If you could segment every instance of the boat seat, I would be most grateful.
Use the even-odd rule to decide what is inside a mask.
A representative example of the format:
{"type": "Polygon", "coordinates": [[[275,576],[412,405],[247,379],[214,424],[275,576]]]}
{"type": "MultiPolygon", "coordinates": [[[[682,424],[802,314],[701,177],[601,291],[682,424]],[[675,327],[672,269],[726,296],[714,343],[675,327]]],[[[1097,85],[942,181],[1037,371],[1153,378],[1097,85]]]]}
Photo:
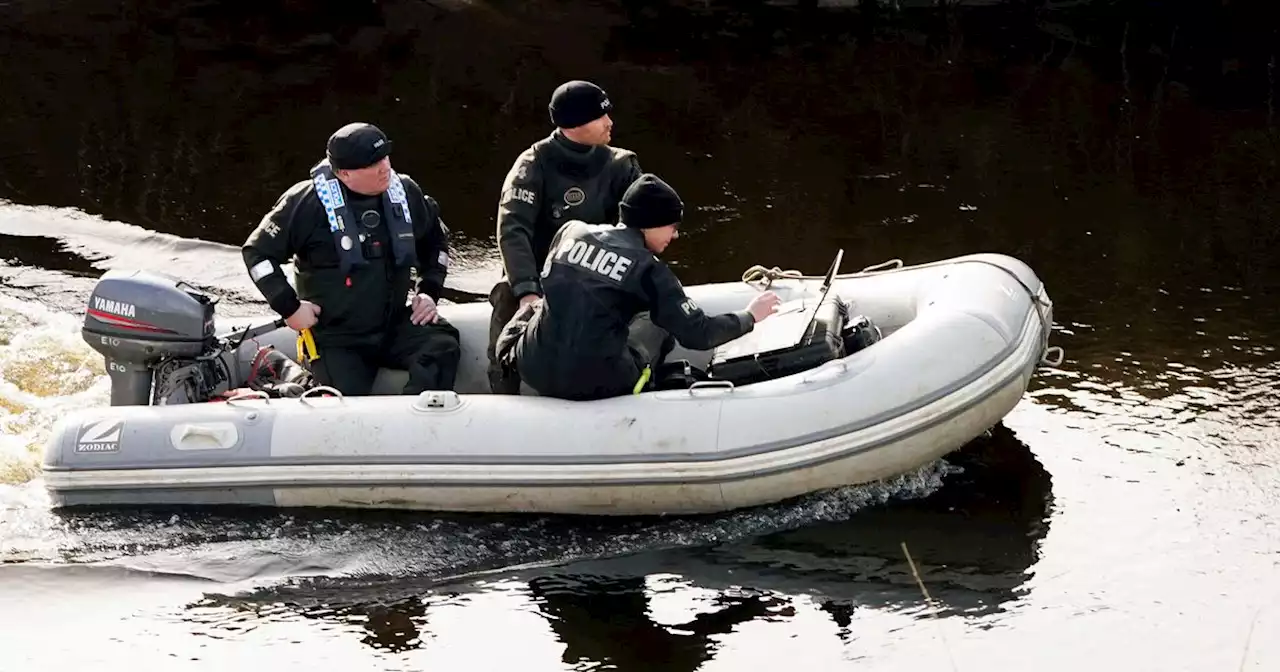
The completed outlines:
{"type": "Polygon", "coordinates": [[[405,369],[381,367],[376,374],[371,393],[375,395],[392,395],[401,394],[408,381],[408,371],[405,369]]]}

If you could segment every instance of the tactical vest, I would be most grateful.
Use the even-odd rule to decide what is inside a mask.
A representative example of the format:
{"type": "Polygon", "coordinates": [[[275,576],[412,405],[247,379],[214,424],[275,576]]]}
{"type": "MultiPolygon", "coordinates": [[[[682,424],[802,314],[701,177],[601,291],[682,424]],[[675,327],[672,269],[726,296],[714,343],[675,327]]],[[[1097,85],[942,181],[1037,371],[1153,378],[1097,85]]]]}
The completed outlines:
{"type": "MultiPolygon", "coordinates": [[[[341,272],[346,276],[354,268],[368,265],[359,241],[352,238],[352,234],[347,231],[347,222],[354,222],[344,197],[341,184],[334,175],[329,162],[325,159],[316,164],[310,172],[318,196],[325,209],[339,258],[341,272]]],[[[404,187],[398,175],[392,171],[387,190],[381,194],[382,209],[386,216],[395,264],[402,267],[416,264],[415,239],[410,212],[404,187]]]]}

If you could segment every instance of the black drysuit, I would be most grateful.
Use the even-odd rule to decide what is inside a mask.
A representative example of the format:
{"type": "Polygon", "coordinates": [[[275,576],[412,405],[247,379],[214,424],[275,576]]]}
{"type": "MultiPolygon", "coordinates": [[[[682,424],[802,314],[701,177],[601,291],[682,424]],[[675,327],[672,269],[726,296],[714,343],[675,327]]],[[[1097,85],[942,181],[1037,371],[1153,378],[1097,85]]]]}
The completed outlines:
{"type": "Polygon", "coordinates": [[[385,197],[356,194],[334,179],[328,184],[340,190],[349,215],[342,218],[340,231],[331,232],[330,221],[312,180],[299,181],[283,194],[242,246],[242,255],[252,278],[274,310],[286,318],[298,309],[300,300],[312,301],[322,309],[312,330],[320,358],[309,365],[318,383],[334,387],[347,395],[369,394],[379,365],[409,371],[405,394],[453,388],[460,356],[459,332],[440,316],[435,323],[412,325],[407,299],[410,289],[439,300],[449,264],[448,231],[441,218],[438,204],[409,176],[399,174],[411,221],[393,221],[398,207],[385,197]],[[289,284],[280,266],[292,259],[296,266],[297,293],[289,284]],[[414,289],[409,269],[416,268],[419,279],[414,289]],[[345,234],[351,244],[337,242],[345,234]]]}
{"type": "Polygon", "coordinates": [[[576,220],[598,223],[618,222],[618,206],[623,194],[642,172],[634,151],[607,146],[587,146],[568,140],[557,130],[528,148],[517,158],[503,182],[497,217],[497,238],[506,277],[492,288],[489,299],[492,306],[488,351],[490,384],[494,392],[517,394],[520,381],[515,371],[504,370],[495,359],[494,346],[500,332],[516,312],[520,296],[543,294],[539,275],[554,235],[565,222],[576,220]]]}

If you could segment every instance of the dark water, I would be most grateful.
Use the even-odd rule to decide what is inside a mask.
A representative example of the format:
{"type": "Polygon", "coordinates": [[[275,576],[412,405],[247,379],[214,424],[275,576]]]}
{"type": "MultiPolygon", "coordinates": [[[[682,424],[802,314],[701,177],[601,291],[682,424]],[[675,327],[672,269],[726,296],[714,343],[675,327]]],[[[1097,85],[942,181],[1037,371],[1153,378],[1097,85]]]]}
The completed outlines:
{"type": "Polygon", "coordinates": [[[1018,669],[1261,670],[1280,666],[1280,413],[1277,409],[1280,265],[1279,21],[1266,4],[1113,2],[863,3],[861,7],[701,2],[43,2],[11,0],[0,7],[0,397],[0,665],[0,669],[220,669],[244,661],[278,669],[786,669],[1018,669]],[[681,238],[668,253],[686,283],[731,280],[752,264],[821,271],[838,245],[851,269],[897,257],[910,264],[981,250],[1012,254],[1029,263],[1048,284],[1066,362],[1035,379],[1030,395],[995,431],[953,458],[897,481],[709,519],[606,521],[554,518],[238,511],[51,512],[40,492],[36,452],[43,428],[63,409],[106,402],[102,372],[74,331],[85,293],[105,268],[142,266],[178,272],[222,296],[228,314],[262,308],[235,250],[282,189],[305,176],[331,130],[356,118],[380,124],[397,143],[393,162],[439,200],[461,254],[455,297],[486,291],[498,272],[492,238],[499,183],[518,151],[548,132],[547,95],[568,78],[590,78],[606,87],[616,105],[614,140],[679,189],[689,208],[681,238]]]}

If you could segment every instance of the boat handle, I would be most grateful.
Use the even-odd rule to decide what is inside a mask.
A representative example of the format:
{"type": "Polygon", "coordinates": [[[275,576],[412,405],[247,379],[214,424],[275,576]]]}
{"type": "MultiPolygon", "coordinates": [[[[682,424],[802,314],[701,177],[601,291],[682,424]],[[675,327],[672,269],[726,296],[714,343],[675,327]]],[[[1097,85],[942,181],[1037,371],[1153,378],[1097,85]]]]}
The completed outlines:
{"type": "Polygon", "coordinates": [[[1041,364],[1057,367],[1064,361],[1065,353],[1064,349],[1059,346],[1051,346],[1045,350],[1040,360],[1041,364]]]}
{"type": "Polygon", "coordinates": [[[268,394],[260,390],[248,390],[228,399],[224,402],[229,406],[234,406],[235,402],[244,401],[250,399],[259,398],[268,403],[270,402],[270,398],[268,394]]]}
{"type": "Polygon", "coordinates": [[[344,395],[338,390],[332,387],[323,385],[306,390],[299,398],[300,403],[310,406],[312,405],[305,400],[314,392],[325,391],[329,392],[340,399],[344,398],[344,395]]]}
{"type": "Polygon", "coordinates": [[[711,380],[707,381],[701,381],[695,382],[688,388],[691,395],[697,390],[702,389],[727,389],[731,391],[736,387],[732,381],[724,380],[711,380]]]}

